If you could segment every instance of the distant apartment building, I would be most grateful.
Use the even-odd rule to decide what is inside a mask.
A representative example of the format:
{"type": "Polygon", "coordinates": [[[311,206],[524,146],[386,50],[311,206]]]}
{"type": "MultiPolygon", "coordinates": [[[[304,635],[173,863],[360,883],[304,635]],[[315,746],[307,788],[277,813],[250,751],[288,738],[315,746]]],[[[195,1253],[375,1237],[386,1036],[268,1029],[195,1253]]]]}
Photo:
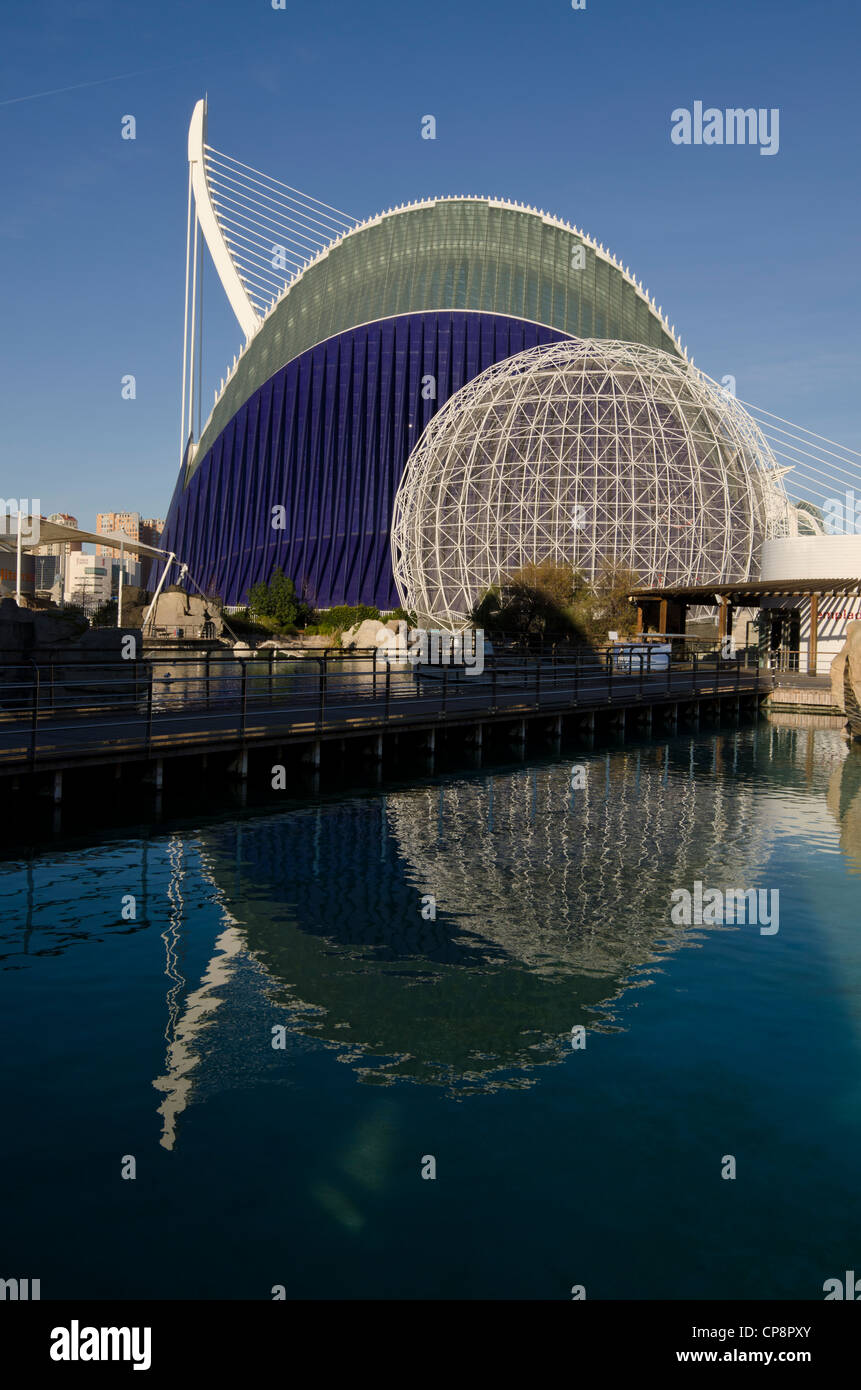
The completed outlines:
{"type": "MultiPolygon", "coordinates": [[[[107,512],[97,514],[96,532],[100,535],[123,536],[127,537],[130,544],[128,554],[137,558],[136,553],[131,548],[131,543],[142,539],[140,532],[141,519],[139,512],[107,512]]],[[[118,553],[113,547],[97,545],[96,550],[97,557],[112,556],[118,553]]]]}
{"type": "MultiPolygon", "coordinates": [[[[62,592],[65,585],[65,578],[70,555],[82,553],[82,543],[76,540],[44,542],[32,550],[35,561],[35,591],[48,592],[58,583],[62,592]]],[[[75,516],[65,513],[53,513],[43,520],[74,529],[78,528],[78,521],[75,516]]]]}
{"type": "MultiPolygon", "coordinates": [[[[81,551],[83,544],[79,541],[72,540],[68,541],[56,541],[43,543],[34,548],[33,553],[37,556],[67,557],[72,553],[77,553],[81,551]]],[[[78,527],[78,519],[72,515],[64,513],[54,513],[43,519],[49,522],[75,529],[78,527]]]]}
{"type": "MultiPolygon", "coordinates": [[[[139,558],[133,547],[133,543],[138,541],[145,545],[158,547],[165,523],[163,519],[142,518],[139,512],[108,512],[97,514],[96,533],[102,535],[122,535],[128,538],[129,548],[126,553],[134,559],[139,558]]],[[[111,555],[116,557],[117,552],[112,548],[97,545],[97,556],[111,555]]]]}
{"type": "Polygon", "coordinates": [[[165,519],[150,518],[141,520],[140,527],[140,539],[142,543],[160,549],[165,524],[165,519]]]}

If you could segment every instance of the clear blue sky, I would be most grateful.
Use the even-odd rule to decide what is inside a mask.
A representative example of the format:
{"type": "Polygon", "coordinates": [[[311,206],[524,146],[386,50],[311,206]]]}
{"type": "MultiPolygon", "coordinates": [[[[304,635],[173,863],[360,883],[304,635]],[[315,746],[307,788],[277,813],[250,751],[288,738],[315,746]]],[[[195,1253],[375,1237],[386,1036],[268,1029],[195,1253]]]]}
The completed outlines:
{"type": "MultiPolygon", "coordinates": [[[[69,510],[88,526],[102,508],[165,515],[177,472],[187,176],[185,136],[194,101],[208,91],[210,143],[359,217],[426,194],[491,194],[523,201],[575,222],[627,263],[661,303],[700,367],[716,378],[732,373],[740,397],[861,450],[858,77],[861,28],[857,0],[714,0],[587,0],[587,10],[574,13],[568,0],[365,0],[289,0],[283,12],[266,0],[153,0],[135,5],[96,0],[48,0],[5,8],[0,26],[0,146],[2,153],[0,312],[4,340],[0,390],[0,496],[40,497],[44,511],[69,510]],[[672,109],[705,105],[780,108],[780,153],[766,158],[753,148],[674,146],[669,137],[672,109]],[[437,141],[419,139],[420,117],[437,116],[437,141]],[[121,400],[120,377],[135,374],[137,400],[121,400]],[[137,140],[120,139],[121,119],[136,116],[137,140]]],[[[211,273],[206,285],[205,401],[241,342],[240,332],[211,273]]]]}

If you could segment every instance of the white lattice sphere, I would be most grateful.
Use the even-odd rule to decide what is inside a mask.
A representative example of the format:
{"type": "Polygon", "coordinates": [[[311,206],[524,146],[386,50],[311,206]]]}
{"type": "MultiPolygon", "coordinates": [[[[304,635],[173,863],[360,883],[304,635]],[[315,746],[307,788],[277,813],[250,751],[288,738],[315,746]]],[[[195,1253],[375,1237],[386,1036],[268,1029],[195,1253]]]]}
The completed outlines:
{"type": "Polygon", "coordinates": [[[792,514],[774,456],[751,417],[729,395],[682,357],[652,347],[607,340],[572,340],[525,351],[487,369],[447,401],[428,426],[409,457],[395,502],[392,535],[393,568],[401,601],[425,625],[461,628],[488,587],[530,562],[572,564],[591,581],[609,566],[632,571],[644,586],[750,579],[763,539],[792,529],[792,514]]]}

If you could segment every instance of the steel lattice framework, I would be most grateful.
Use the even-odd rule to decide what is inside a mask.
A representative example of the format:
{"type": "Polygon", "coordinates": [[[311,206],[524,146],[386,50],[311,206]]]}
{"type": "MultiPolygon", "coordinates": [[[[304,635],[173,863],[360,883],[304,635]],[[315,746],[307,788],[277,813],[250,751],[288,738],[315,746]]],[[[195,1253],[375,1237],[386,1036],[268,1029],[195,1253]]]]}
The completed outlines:
{"type": "Polygon", "coordinates": [[[715,582],[747,579],[753,572],[762,540],[798,529],[776,461],[758,426],[728,393],[688,362],[659,348],[618,341],[587,339],[531,348],[487,369],[453,396],[431,421],[410,456],[395,502],[392,541],[394,573],[401,602],[425,624],[455,629],[464,626],[485,590],[529,562],[572,564],[592,582],[607,565],[633,571],[644,584],[715,582]]]}

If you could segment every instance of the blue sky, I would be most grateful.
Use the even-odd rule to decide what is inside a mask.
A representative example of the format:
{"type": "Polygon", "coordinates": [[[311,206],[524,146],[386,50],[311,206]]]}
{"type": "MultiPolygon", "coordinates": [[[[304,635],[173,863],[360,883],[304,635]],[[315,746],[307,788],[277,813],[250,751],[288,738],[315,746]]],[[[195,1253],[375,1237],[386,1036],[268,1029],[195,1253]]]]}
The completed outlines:
{"type": "MultiPolygon", "coordinates": [[[[101,0],[47,0],[39,5],[6,7],[0,26],[0,149],[2,156],[0,311],[4,344],[0,389],[0,496],[40,497],[43,510],[71,511],[87,526],[106,508],[165,515],[178,467],[187,172],[185,135],[195,99],[209,92],[209,143],[359,217],[428,194],[492,194],[527,202],[576,223],[628,264],[661,303],[703,371],[736,376],[738,396],[861,451],[858,60],[861,27],[856,0],[714,0],[590,0],[576,13],[568,0],[288,1],[283,12],[266,0],[192,0],[119,5],[101,0]],[[770,158],[749,147],[677,147],[669,140],[671,111],[699,100],[716,107],[780,107],[780,152],[770,158]],[[437,140],[420,139],[420,118],[437,116],[437,140]],[[121,376],[136,376],[137,398],[121,400],[121,376]],[[136,116],[137,140],[120,139],[122,117],[136,116]]],[[[241,335],[212,273],[206,283],[205,401],[240,345],[241,335]]]]}

